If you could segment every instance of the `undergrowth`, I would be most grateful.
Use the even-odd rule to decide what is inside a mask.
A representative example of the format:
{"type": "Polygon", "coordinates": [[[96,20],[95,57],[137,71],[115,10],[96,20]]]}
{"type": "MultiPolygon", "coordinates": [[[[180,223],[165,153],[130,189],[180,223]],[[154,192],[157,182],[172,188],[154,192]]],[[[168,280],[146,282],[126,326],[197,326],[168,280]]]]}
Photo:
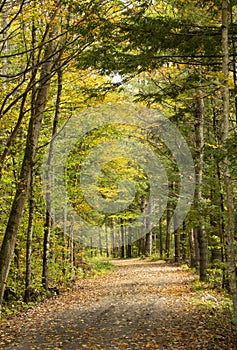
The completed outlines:
{"type": "Polygon", "coordinates": [[[93,258],[89,260],[89,261],[91,265],[92,274],[95,276],[99,276],[103,274],[110,272],[108,271],[113,271],[115,267],[112,263],[106,260],[103,260],[99,258],[93,258]]]}

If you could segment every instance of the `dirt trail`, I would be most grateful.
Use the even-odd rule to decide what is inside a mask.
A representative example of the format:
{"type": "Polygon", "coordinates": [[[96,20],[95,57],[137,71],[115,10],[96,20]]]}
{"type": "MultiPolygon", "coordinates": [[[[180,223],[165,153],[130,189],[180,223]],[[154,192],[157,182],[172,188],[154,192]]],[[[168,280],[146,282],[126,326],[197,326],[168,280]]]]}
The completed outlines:
{"type": "Polygon", "coordinates": [[[174,349],[233,350],[237,348],[234,344],[227,312],[221,311],[221,300],[217,301],[211,309],[197,307],[193,301],[197,297],[192,291],[191,286],[194,276],[184,271],[179,267],[163,263],[133,260],[112,261],[118,267],[114,272],[96,279],[89,279],[81,280],[76,289],[72,292],[49,301],[27,312],[2,323],[0,345],[0,349],[78,349],[89,349],[117,350],[130,349],[134,350],[151,349],[155,350],[174,349]]]}

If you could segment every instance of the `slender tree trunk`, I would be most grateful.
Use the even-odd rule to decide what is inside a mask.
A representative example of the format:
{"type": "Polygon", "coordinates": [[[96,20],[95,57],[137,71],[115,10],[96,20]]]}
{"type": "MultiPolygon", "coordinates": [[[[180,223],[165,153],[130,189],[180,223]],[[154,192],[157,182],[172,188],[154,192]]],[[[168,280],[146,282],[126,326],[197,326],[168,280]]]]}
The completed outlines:
{"type": "Polygon", "coordinates": [[[224,180],[226,195],[226,201],[227,213],[225,231],[226,251],[228,268],[230,289],[233,304],[234,318],[237,319],[237,293],[236,270],[235,253],[234,249],[235,235],[234,206],[233,188],[228,159],[227,152],[226,142],[228,138],[229,126],[229,88],[228,84],[229,74],[229,58],[228,35],[228,0],[222,0],[222,53],[223,57],[222,62],[222,71],[225,78],[222,84],[222,93],[223,105],[221,129],[221,138],[223,157],[221,165],[221,168],[224,180]]]}
{"type": "MultiPolygon", "coordinates": [[[[180,260],[180,230],[177,224],[177,217],[175,213],[174,213],[173,217],[174,227],[177,227],[174,232],[174,239],[175,257],[175,262],[179,262],[180,260]]],[[[175,193],[178,193],[178,184],[176,183],[174,183],[174,189],[175,193]]]]}
{"type": "MultiPolygon", "coordinates": [[[[63,241],[62,258],[62,270],[64,275],[66,274],[67,258],[67,236],[68,232],[67,227],[67,208],[64,208],[63,211],[63,241]]],[[[93,248],[92,239],[91,240],[91,253],[93,248]]],[[[48,248],[48,255],[49,253],[49,246],[48,248]]],[[[48,261],[47,262],[48,264],[48,261]]]]}
{"type": "Polygon", "coordinates": [[[116,257],[115,246],[114,228],[114,223],[112,219],[110,226],[110,230],[111,246],[111,253],[110,255],[114,258],[116,257]]]}
{"type": "Polygon", "coordinates": [[[166,212],[166,233],[165,250],[165,257],[168,258],[170,257],[170,250],[171,238],[171,234],[169,229],[171,218],[171,210],[169,202],[167,205],[166,212]]]}
{"type": "MultiPolygon", "coordinates": [[[[2,52],[3,56],[7,57],[8,51],[7,30],[8,16],[7,12],[6,7],[3,6],[2,11],[2,29],[3,27],[2,36],[2,52]]],[[[6,89],[7,87],[7,79],[6,79],[8,68],[8,59],[6,58],[4,58],[0,61],[2,61],[2,66],[3,84],[3,88],[6,89]]]]}
{"type": "MultiPolygon", "coordinates": [[[[236,91],[237,89],[237,74],[236,61],[236,57],[235,53],[232,57],[233,76],[234,84],[234,91],[236,91]]],[[[230,1],[230,14],[231,26],[233,27],[234,22],[233,5],[235,5],[234,2],[230,1]]],[[[235,35],[233,33],[231,37],[232,45],[232,50],[234,54],[236,51],[235,35]]],[[[235,110],[235,122],[237,126],[237,96],[236,93],[234,98],[235,110]]]]}
{"type": "MultiPolygon", "coordinates": [[[[220,263],[222,258],[220,243],[221,241],[223,242],[222,238],[221,223],[220,225],[222,214],[222,212],[219,216],[219,212],[215,211],[215,212],[210,214],[210,225],[213,229],[214,231],[211,236],[212,238],[219,237],[219,242],[214,242],[211,252],[211,256],[210,260],[213,266],[220,263]]],[[[215,174],[211,173],[211,175],[215,181],[214,180],[211,186],[210,193],[210,199],[212,204],[213,202],[213,205],[219,205],[220,209],[219,196],[217,200],[218,191],[220,194],[219,185],[219,180],[217,176],[215,174]]]]}
{"type": "Polygon", "coordinates": [[[187,238],[186,231],[186,223],[184,220],[183,225],[183,227],[182,232],[180,237],[181,245],[181,255],[182,261],[186,262],[186,253],[187,255],[186,248],[186,242],[187,238]]]}
{"type": "Polygon", "coordinates": [[[199,270],[200,280],[204,281],[206,279],[208,263],[208,245],[207,241],[206,232],[204,228],[204,223],[202,209],[202,193],[203,171],[204,143],[204,104],[202,92],[203,91],[199,90],[196,96],[196,101],[195,124],[196,146],[196,178],[195,201],[195,208],[198,215],[198,224],[196,229],[198,241],[200,258],[199,265],[199,270]]]}
{"type": "MultiPolygon", "coordinates": [[[[218,195],[217,204],[219,209],[217,213],[217,218],[216,218],[218,225],[218,236],[220,237],[221,247],[221,260],[222,262],[226,262],[225,241],[224,233],[225,231],[225,222],[224,213],[225,211],[223,183],[222,178],[220,166],[220,158],[217,152],[217,157],[214,156],[214,159],[216,167],[216,173],[218,183],[217,187],[218,195]]],[[[216,143],[217,144],[221,143],[220,142],[220,137],[217,120],[215,111],[213,108],[213,127],[216,143]]],[[[228,284],[228,278],[226,268],[223,267],[223,280],[222,284],[223,288],[226,288],[228,284]]]]}
{"type": "Polygon", "coordinates": [[[70,239],[69,240],[70,256],[70,269],[72,273],[74,270],[74,224],[73,220],[70,226],[69,235],[70,239]]]}
{"type": "Polygon", "coordinates": [[[145,254],[146,256],[150,256],[152,253],[152,231],[151,231],[147,233],[145,237],[145,254]]]}
{"type": "MultiPolygon", "coordinates": [[[[222,263],[227,261],[225,245],[225,221],[224,216],[225,208],[224,201],[224,197],[222,189],[221,173],[219,165],[219,161],[218,160],[217,167],[217,175],[219,182],[219,211],[218,215],[219,219],[219,233],[221,240],[221,259],[222,263]]],[[[224,266],[222,269],[222,286],[223,288],[227,288],[229,282],[228,281],[228,274],[227,270],[224,266]]]]}
{"type": "MultiPolygon", "coordinates": [[[[34,193],[35,175],[35,171],[33,166],[31,173],[30,191],[29,198],[29,214],[27,235],[26,252],[26,265],[25,288],[25,294],[24,298],[26,302],[30,302],[30,289],[31,285],[32,265],[32,246],[33,232],[34,216],[35,202],[34,193]]],[[[19,126],[20,127],[23,116],[24,107],[27,95],[27,91],[22,99],[19,118],[12,135],[14,139],[14,131],[16,135],[19,126]]],[[[32,47],[33,51],[31,61],[32,59],[32,67],[36,67],[35,48],[35,25],[33,19],[31,32],[32,36],[32,47]]],[[[36,95],[36,88],[34,87],[32,88],[31,107],[31,115],[35,115],[36,95]]],[[[38,68],[33,68],[30,84],[35,83],[37,71],[38,68]]],[[[10,147],[11,143],[8,142],[7,146],[10,147]]],[[[2,162],[5,159],[1,159],[2,162]]]]}
{"type": "Polygon", "coordinates": [[[43,115],[44,112],[50,85],[50,79],[53,66],[54,63],[51,56],[54,54],[54,46],[51,42],[46,48],[41,69],[41,75],[40,84],[36,98],[35,113],[31,116],[29,124],[26,145],[24,157],[15,195],[12,205],[0,252],[0,304],[2,304],[3,297],[11,261],[22,216],[29,190],[31,173],[39,138],[43,115]]]}
{"type": "MultiPolygon", "coordinates": [[[[145,226],[147,234],[145,236],[145,255],[150,256],[152,253],[152,243],[153,245],[152,238],[152,228],[151,230],[152,225],[150,217],[148,216],[145,220],[145,226]]],[[[148,211],[149,215],[152,213],[152,205],[149,201],[148,207],[148,211]]]]}
{"type": "Polygon", "coordinates": [[[106,224],[105,226],[106,240],[106,257],[109,258],[109,247],[108,232],[108,228],[106,224]]]}
{"type": "Polygon", "coordinates": [[[132,228],[128,227],[128,239],[127,254],[127,258],[132,258],[132,236],[131,229],[132,228]]]}
{"type": "Polygon", "coordinates": [[[145,256],[146,252],[145,247],[145,238],[144,236],[140,238],[139,241],[139,255],[145,256]]]}
{"type": "Polygon", "coordinates": [[[160,258],[164,257],[163,256],[163,236],[162,223],[162,219],[160,219],[159,224],[159,248],[160,258]]]}
{"type": "Polygon", "coordinates": [[[125,233],[123,223],[121,219],[121,252],[120,256],[122,259],[125,258],[125,233]]]}
{"type": "Polygon", "coordinates": [[[197,262],[196,264],[195,247],[194,230],[192,227],[189,232],[189,241],[190,257],[190,267],[192,268],[196,268],[197,262]]]}
{"type": "Polygon", "coordinates": [[[47,162],[47,167],[48,167],[46,175],[46,212],[44,228],[44,234],[43,255],[43,259],[42,280],[42,284],[45,290],[48,291],[48,283],[49,271],[48,273],[49,265],[49,257],[50,243],[50,239],[52,220],[51,197],[51,182],[53,181],[51,171],[51,167],[53,156],[54,141],[54,137],[57,132],[60,111],[60,107],[62,88],[62,70],[60,67],[57,72],[58,80],[58,86],[56,104],[55,116],[54,117],[52,135],[52,139],[50,143],[49,152],[47,162]]]}
{"type": "Polygon", "coordinates": [[[47,206],[46,217],[44,231],[43,253],[43,261],[42,280],[42,284],[45,290],[47,291],[48,289],[48,274],[49,254],[49,245],[50,233],[51,221],[51,217],[50,212],[48,204],[47,206]]]}
{"type": "Polygon", "coordinates": [[[24,298],[25,302],[29,302],[30,300],[31,277],[32,273],[32,243],[33,233],[34,213],[35,203],[34,192],[34,188],[35,176],[34,169],[32,169],[31,176],[30,188],[29,205],[29,213],[28,226],[27,233],[26,254],[26,264],[25,285],[25,293],[24,298]]]}
{"type": "Polygon", "coordinates": [[[171,248],[171,234],[170,229],[169,229],[172,216],[172,210],[173,206],[172,201],[174,193],[173,181],[168,185],[169,189],[169,198],[166,209],[166,228],[165,247],[165,258],[169,259],[170,258],[171,248]]]}
{"type": "MultiPolygon", "coordinates": [[[[180,231],[178,227],[174,232],[174,236],[175,250],[175,262],[179,262],[180,260],[180,231]]],[[[177,219],[175,213],[174,215],[174,227],[177,227],[176,222],[177,219]]]]}
{"type": "Polygon", "coordinates": [[[153,248],[153,252],[156,256],[157,252],[157,232],[156,228],[151,231],[153,231],[152,234],[152,242],[154,249],[153,248]]]}
{"type": "Polygon", "coordinates": [[[99,252],[100,256],[103,256],[103,252],[102,241],[102,236],[100,232],[99,234],[99,252]]]}

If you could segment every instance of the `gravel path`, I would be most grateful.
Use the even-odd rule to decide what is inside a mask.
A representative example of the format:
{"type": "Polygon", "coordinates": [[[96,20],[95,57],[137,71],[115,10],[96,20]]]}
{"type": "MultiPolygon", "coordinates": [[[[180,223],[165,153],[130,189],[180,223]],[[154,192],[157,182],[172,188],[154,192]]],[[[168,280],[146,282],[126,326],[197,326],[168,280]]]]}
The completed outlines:
{"type": "Polygon", "coordinates": [[[81,280],[76,289],[72,292],[49,301],[23,314],[14,317],[2,323],[0,349],[88,349],[118,350],[129,349],[151,349],[155,350],[172,349],[232,350],[237,349],[231,334],[231,326],[228,320],[228,312],[221,309],[221,299],[211,308],[199,308],[193,300],[197,297],[191,289],[191,284],[194,278],[192,274],[183,271],[180,267],[164,263],[133,260],[116,260],[112,262],[117,266],[115,271],[107,275],[94,279],[93,278],[81,280]]]}

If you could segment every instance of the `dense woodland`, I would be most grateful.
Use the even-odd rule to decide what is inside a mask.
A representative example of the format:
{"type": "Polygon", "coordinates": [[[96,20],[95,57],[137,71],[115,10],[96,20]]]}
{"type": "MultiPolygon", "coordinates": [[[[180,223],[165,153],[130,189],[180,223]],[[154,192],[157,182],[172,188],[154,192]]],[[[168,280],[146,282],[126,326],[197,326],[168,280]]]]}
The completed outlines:
{"type": "MultiPolygon", "coordinates": [[[[207,281],[217,288],[224,288],[229,292],[233,302],[234,315],[237,319],[236,247],[237,227],[236,201],[237,185],[237,154],[236,150],[237,116],[236,30],[237,4],[236,0],[156,0],[55,1],[1,0],[0,5],[1,21],[0,83],[2,92],[0,98],[0,211],[1,215],[0,232],[2,244],[0,254],[0,301],[6,306],[9,296],[29,304],[52,289],[69,286],[89,268],[88,259],[94,256],[125,258],[149,256],[187,264],[198,272],[201,281],[207,281]],[[195,174],[194,193],[190,207],[183,221],[177,224],[176,208],[180,200],[182,185],[182,176],[175,157],[168,144],[151,129],[125,122],[116,124],[100,123],[101,113],[95,113],[96,123],[78,141],[67,154],[63,175],[67,186],[67,200],[77,213],[94,228],[103,228],[104,236],[92,234],[87,245],[80,237],[80,227],[73,222],[65,206],[60,226],[51,199],[52,173],[45,171],[46,189],[42,184],[42,168],[47,154],[46,164],[50,167],[56,152],[54,142],[60,133],[66,137],[64,125],[69,122],[73,115],[82,116],[88,109],[101,111],[102,105],[119,106],[113,110],[125,121],[126,107],[149,108],[162,114],[175,126],[186,141],[194,162],[195,174]],[[144,219],[145,232],[138,226],[139,235],[135,237],[131,227],[144,210],[152,211],[152,203],[149,199],[150,184],[146,171],[131,153],[104,159],[97,183],[99,193],[110,205],[119,195],[120,183],[126,187],[127,181],[135,183],[134,198],[124,210],[121,196],[121,211],[104,211],[89,204],[80,185],[80,171],[91,153],[106,143],[110,144],[111,152],[116,142],[122,139],[139,140],[139,144],[155,153],[166,170],[167,184],[167,205],[155,226],[149,216],[144,219]]],[[[94,187],[88,184],[88,190],[93,196],[94,187]]]]}

